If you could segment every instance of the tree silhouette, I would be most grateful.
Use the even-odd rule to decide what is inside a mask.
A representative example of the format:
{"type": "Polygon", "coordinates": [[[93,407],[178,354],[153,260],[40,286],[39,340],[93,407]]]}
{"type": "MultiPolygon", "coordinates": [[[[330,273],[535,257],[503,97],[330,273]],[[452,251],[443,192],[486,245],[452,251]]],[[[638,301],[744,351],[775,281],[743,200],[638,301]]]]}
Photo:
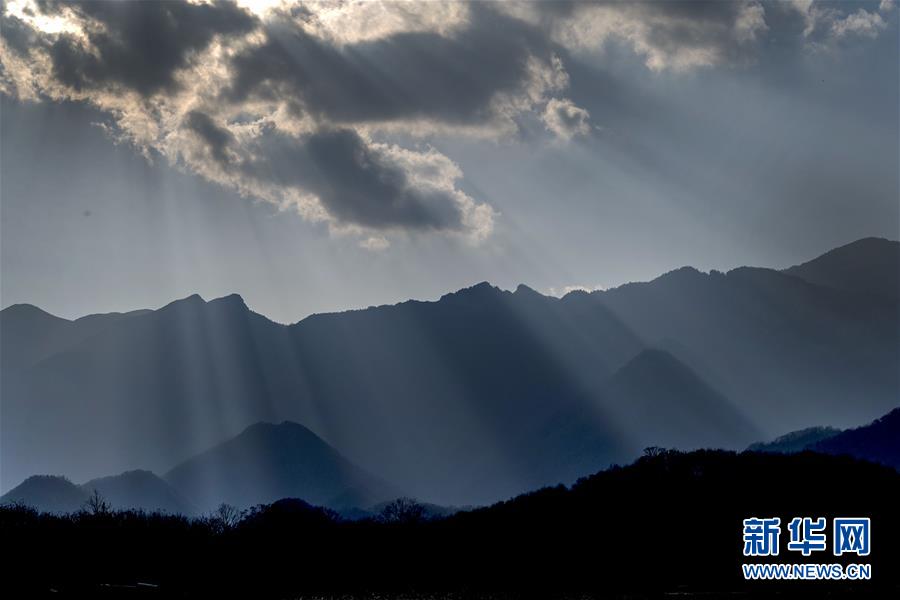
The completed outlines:
{"type": "MultiPolygon", "coordinates": [[[[900,474],[894,469],[849,458],[806,452],[788,455],[742,452],[669,450],[583,478],[573,485],[545,488],[490,506],[442,517],[430,516],[425,506],[408,497],[385,504],[377,518],[351,521],[298,499],[284,499],[244,512],[226,504],[205,517],[193,519],[171,514],[115,510],[96,492],[81,514],[41,513],[17,504],[0,505],[0,535],[6,548],[0,587],[5,597],[42,597],[50,587],[72,597],[89,597],[112,580],[137,593],[141,582],[158,583],[170,597],[323,597],[584,598],[611,597],[656,598],[675,588],[686,598],[708,597],[710,589],[754,599],[780,596],[793,598],[822,597],[823,586],[797,586],[797,582],[747,582],[741,576],[741,520],[756,514],[787,519],[808,508],[821,517],[868,515],[882,540],[900,539],[900,515],[895,506],[900,493],[900,474]]],[[[859,561],[872,564],[873,580],[830,582],[828,598],[896,598],[900,589],[900,548],[886,542],[864,560],[854,556],[828,558],[843,564],[859,561]]],[[[782,552],[780,559],[803,563],[823,560],[782,552]]]]}
{"type": "Polygon", "coordinates": [[[84,502],[84,510],[88,513],[95,516],[102,515],[106,515],[110,513],[112,508],[110,503],[106,500],[98,490],[94,489],[90,497],[84,502]]]}
{"type": "Polygon", "coordinates": [[[422,522],[426,520],[426,508],[414,499],[406,497],[402,497],[394,500],[385,505],[378,516],[378,521],[385,523],[390,523],[409,524],[422,522]]]}
{"type": "Polygon", "coordinates": [[[657,446],[650,446],[643,449],[643,456],[649,458],[654,458],[665,455],[667,453],[667,449],[663,447],[657,446]]]}
{"type": "Polygon", "coordinates": [[[225,503],[221,503],[216,510],[211,513],[207,520],[210,527],[217,533],[221,533],[232,529],[240,523],[246,513],[238,509],[232,505],[225,503]]]}

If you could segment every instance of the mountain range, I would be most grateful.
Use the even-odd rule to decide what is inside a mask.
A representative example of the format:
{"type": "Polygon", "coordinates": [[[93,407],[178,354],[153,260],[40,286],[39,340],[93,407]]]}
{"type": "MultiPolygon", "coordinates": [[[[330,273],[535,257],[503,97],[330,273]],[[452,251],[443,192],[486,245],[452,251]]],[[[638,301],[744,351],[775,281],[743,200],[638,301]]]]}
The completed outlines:
{"type": "Polygon", "coordinates": [[[820,441],[833,437],[841,432],[841,429],[827,426],[815,426],[785,434],[767,442],[757,442],[750,445],[747,450],[756,452],[777,453],[787,454],[801,452],[809,449],[820,441]]]}
{"type": "Polygon", "coordinates": [[[682,268],[648,282],[554,299],[523,286],[510,293],[483,283],[428,302],[414,301],[341,313],[313,315],[291,325],[277,324],[250,310],[237,294],[207,302],[195,295],[155,310],[61,319],[30,305],[13,305],[0,312],[0,486],[6,491],[32,473],[64,473],[78,481],[140,468],[163,474],[206,504],[214,497],[241,499],[243,481],[249,476],[268,493],[294,495],[304,477],[335,478],[313,498],[323,503],[368,501],[398,491],[441,504],[483,504],[550,483],[565,482],[613,463],[631,461],[645,446],[742,448],[754,441],[807,426],[811,417],[842,429],[869,421],[895,407],[900,396],[899,243],[870,237],[785,270],[743,267],[724,273],[682,268]],[[246,464],[232,456],[228,439],[255,435],[254,422],[300,422],[267,427],[317,439],[307,454],[329,462],[328,475],[270,463],[270,457],[283,454],[279,441],[258,443],[246,464]],[[279,477],[267,481],[266,469],[287,469],[297,480],[284,487],[279,477]]]}
{"type": "Polygon", "coordinates": [[[31,476],[0,498],[0,504],[21,503],[45,512],[58,513],[74,512],[84,508],[95,490],[112,509],[120,510],[139,509],[150,511],[164,511],[172,514],[193,515],[198,513],[197,507],[159,477],[149,471],[135,470],[112,476],[101,477],[78,486],[63,476],[41,475],[31,476]]]}
{"type": "MultiPolygon", "coordinates": [[[[301,499],[304,506],[324,506],[336,509],[342,518],[353,520],[376,517],[392,499],[401,497],[403,492],[358,468],[306,428],[296,423],[284,422],[280,424],[260,423],[249,427],[238,436],[185,461],[160,478],[151,472],[138,470],[92,480],[79,486],[62,476],[33,475],[0,498],[0,504],[21,503],[49,513],[67,513],[86,508],[89,497],[95,490],[114,510],[139,509],[191,516],[211,513],[219,503],[225,502],[240,509],[274,504],[290,499],[301,499]]],[[[900,407],[871,423],[844,431],[830,427],[813,427],[783,435],[770,442],[756,442],[747,448],[748,452],[775,454],[795,454],[801,452],[846,456],[888,466],[900,471],[900,407]]],[[[429,517],[449,516],[461,509],[430,504],[419,504],[429,517]]]]}
{"type": "Polygon", "coordinates": [[[237,436],[184,461],[160,477],[149,471],[136,470],[94,479],[78,486],[63,476],[38,475],[30,477],[0,498],[0,503],[22,503],[49,512],[72,512],[83,508],[94,490],[114,509],[139,509],[187,515],[195,515],[211,511],[223,502],[242,509],[287,498],[301,498],[310,503],[356,513],[402,495],[400,491],[354,465],[305,427],[296,423],[284,422],[280,424],[258,423],[250,426],[237,436]]]}
{"type": "Polygon", "coordinates": [[[164,480],[206,509],[224,502],[240,507],[268,504],[283,498],[300,498],[312,504],[340,508],[366,507],[403,495],[399,490],[369,474],[349,461],[305,427],[299,424],[285,421],[280,424],[259,423],[249,427],[239,435],[179,464],[163,476],[164,480]]]}
{"type": "Polygon", "coordinates": [[[784,435],[769,443],[755,443],[747,448],[752,451],[787,453],[806,451],[836,455],[846,455],[900,469],[900,407],[868,424],[855,428],[843,430],[827,427],[814,427],[784,435]]]}

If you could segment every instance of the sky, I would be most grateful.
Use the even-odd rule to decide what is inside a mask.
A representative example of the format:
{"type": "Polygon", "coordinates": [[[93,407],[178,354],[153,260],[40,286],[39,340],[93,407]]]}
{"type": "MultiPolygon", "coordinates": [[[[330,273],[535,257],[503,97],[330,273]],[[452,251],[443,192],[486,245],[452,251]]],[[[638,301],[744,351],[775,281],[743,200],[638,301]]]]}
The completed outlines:
{"type": "Polygon", "coordinates": [[[67,319],[93,313],[158,307],[196,292],[208,299],[239,292],[251,308],[279,322],[294,322],[308,315],[441,295],[485,280],[507,290],[522,284],[557,296],[573,288],[603,288],[651,278],[681,266],[725,270],[742,265],[787,267],[864,236],[900,238],[898,85],[898,7],[890,1],[520,3],[366,2],[45,2],[5,0],[0,34],[0,305],[28,302],[67,319]]]}

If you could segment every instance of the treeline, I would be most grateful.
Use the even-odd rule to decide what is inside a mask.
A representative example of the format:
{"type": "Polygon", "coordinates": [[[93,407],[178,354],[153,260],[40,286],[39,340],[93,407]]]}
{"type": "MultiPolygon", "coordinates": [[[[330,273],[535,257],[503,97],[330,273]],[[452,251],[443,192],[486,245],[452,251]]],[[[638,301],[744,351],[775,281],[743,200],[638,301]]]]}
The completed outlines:
{"type": "Polygon", "coordinates": [[[631,466],[611,468],[568,487],[546,488],[490,507],[432,519],[422,506],[404,498],[386,506],[376,518],[348,522],[332,511],[291,498],[243,512],[226,506],[202,519],[136,511],[113,511],[97,496],[82,511],[69,515],[40,514],[24,506],[0,507],[0,534],[4,550],[3,588],[23,594],[115,595],[287,597],[318,594],[495,595],[502,597],[565,597],[578,595],[648,597],[672,593],[697,595],[736,592],[762,597],[778,591],[791,597],[805,595],[899,597],[900,474],[891,469],[847,458],[804,453],[790,456],[712,451],[684,453],[654,449],[631,466]],[[869,582],[744,582],[741,576],[742,519],[753,516],[780,516],[784,524],[794,516],[871,517],[873,554],[865,559],[832,556],[830,550],[807,557],[786,550],[787,531],[783,531],[781,555],[768,562],[871,562],[873,577],[869,582]]]}

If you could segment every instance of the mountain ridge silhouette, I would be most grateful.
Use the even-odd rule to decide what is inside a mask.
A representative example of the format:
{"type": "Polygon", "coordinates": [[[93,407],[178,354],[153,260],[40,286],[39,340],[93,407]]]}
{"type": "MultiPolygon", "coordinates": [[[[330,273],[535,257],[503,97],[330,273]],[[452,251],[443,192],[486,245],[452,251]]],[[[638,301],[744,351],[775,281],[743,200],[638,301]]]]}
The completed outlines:
{"type": "MultiPolygon", "coordinates": [[[[301,424],[286,421],[279,424],[259,423],[250,426],[238,436],[176,466],[161,478],[148,471],[136,470],[96,479],[77,486],[64,476],[34,475],[0,498],[0,505],[23,504],[43,512],[58,513],[76,512],[85,508],[88,499],[95,489],[114,511],[137,509],[187,515],[212,514],[212,509],[224,501],[240,509],[274,504],[290,500],[300,502],[307,507],[324,506],[337,510],[342,517],[351,520],[375,518],[388,504],[387,500],[402,497],[401,490],[377,480],[351,464],[301,424]],[[312,484],[288,475],[261,482],[258,471],[264,471],[274,463],[287,463],[290,467],[305,460],[314,471],[324,468],[321,460],[307,452],[282,452],[277,457],[251,457],[245,443],[237,462],[250,460],[243,468],[229,463],[233,456],[221,456],[223,447],[242,444],[241,438],[258,434],[270,437],[274,434],[298,434],[307,441],[311,439],[345,467],[351,475],[362,475],[363,485],[347,476],[343,492],[335,496],[334,489],[324,492],[322,482],[312,484]],[[215,476],[203,462],[210,454],[220,453],[220,468],[229,471],[226,485],[210,485],[215,476]],[[180,492],[190,493],[202,490],[199,505],[180,492]],[[236,489],[244,489],[243,494],[234,495],[236,489]]],[[[900,406],[872,422],[844,431],[826,427],[812,427],[780,436],[771,442],[755,442],[746,449],[748,453],[781,454],[814,453],[841,456],[900,469],[900,406]]],[[[429,518],[447,516],[457,512],[475,509],[442,506],[421,503],[429,518]]],[[[652,351],[652,358],[675,361],[664,352],[652,351]]],[[[571,481],[589,479],[591,471],[584,470],[571,481]]],[[[666,450],[657,446],[655,451],[644,450],[645,457],[666,450]]]]}
{"type": "Polygon", "coordinates": [[[842,428],[875,418],[894,405],[898,388],[898,300],[888,296],[819,285],[774,269],[744,268],[707,274],[685,267],[648,282],[554,299],[522,286],[509,293],[484,282],[430,302],[412,301],[346,312],[314,314],[290,326],[275,323],[249,309],[238,295],[207,301],[193,295],[156,310],[94,317],[78,326],[41,317],[47,335],[27,337],[28,326],[15,327],[18,309],[0,311],[2,487],[6,490],[33,472],[61,472],[81,480],[142,467],[158,472],[234,436],[254,422],[300,422],[358,466],[424,500],[459,505],[488,502],[634,458],[651,428],[634,419],[617,427],[626,400],[610,386],[617,373],[643,351],[666,350],[725,411],[721,420],[697,429],[704,416],[692,398],[677,397],[686,378],[659,362],[641,376],[652,381],[643,412],[685,411],[667,433],[677,448],[718,443],[736,449],[778,432],[807,426],[812,406],[825,422],[842,428]]]}
{"type": "Polygon", "coordinates": [[[258,423],[251,425],[238,435],[178,464],[161,477],[208,511],[223,502],[242,508],[269,503],[285,498],[301,498],[308,503],[336,508],[366,507],[403,495],[400,491],[354,465],[305,426],[291,421],[276,423],[258,423]]]}

